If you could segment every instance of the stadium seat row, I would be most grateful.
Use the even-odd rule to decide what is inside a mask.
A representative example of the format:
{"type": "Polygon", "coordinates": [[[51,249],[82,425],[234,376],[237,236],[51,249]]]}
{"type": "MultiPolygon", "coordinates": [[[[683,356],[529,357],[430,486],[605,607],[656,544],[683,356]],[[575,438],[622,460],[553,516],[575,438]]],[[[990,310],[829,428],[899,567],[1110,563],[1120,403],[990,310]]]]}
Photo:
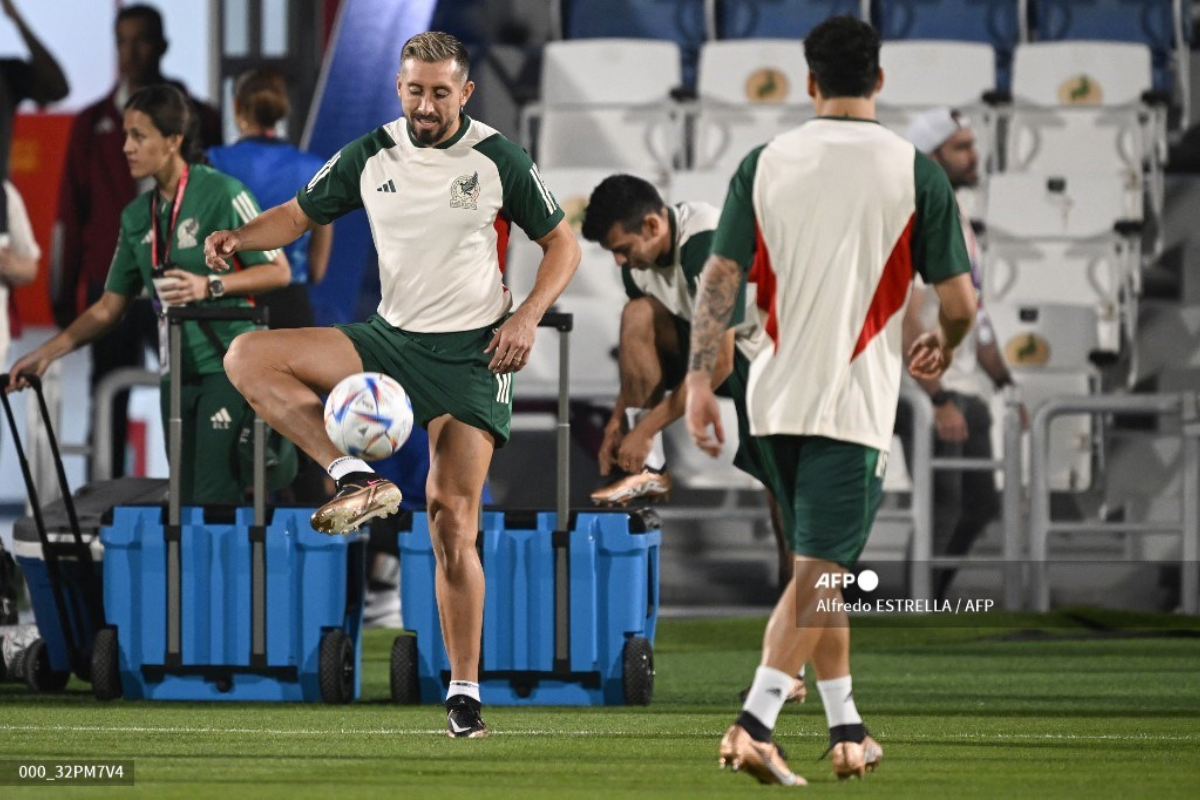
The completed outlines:
{"type": "Polygon", "coordinates": [[[1030,42],[1100,40],[1145,44],[1153,55],[1154,87],[1162,92],[1178,89],[1173,79],[1184,81],[1187,77],[1186,62],[1191,31],[1190,8],[1180,0],[659,0],[653,3],[626,0],[598,3],[587,0],[561,0],[562,38],[628,37],[671,40],[678,44],[683,54],[682,76],[687,86],[693,86],[702,45],[714,39],[779,38],[798,40],[829,14],[848,13],[873,22],[885,40],[960,40],[986,44],[994,50],[999,89],[1007,91],[1013,54],[1017,44],[1030,42]]]}

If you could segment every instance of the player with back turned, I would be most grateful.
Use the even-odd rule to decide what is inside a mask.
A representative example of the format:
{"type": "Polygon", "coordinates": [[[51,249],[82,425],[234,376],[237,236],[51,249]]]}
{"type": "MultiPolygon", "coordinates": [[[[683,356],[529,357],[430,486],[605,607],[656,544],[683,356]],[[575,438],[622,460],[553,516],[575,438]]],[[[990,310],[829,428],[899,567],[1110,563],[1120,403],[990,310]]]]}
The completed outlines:
{"type": "Polygon", "coordinates": [[[795,575],[768,620],[760,665],[742,711],[720,742],[719,764],[747,772],[766,784],[802,785],[771,736],[798,667],[811,659],[830,731],[830,760],[838,778],[862,775],[881,761],[882,748],[867,732],[854,702],[849,663],[849,626],[838,588],[863,551],[880,499],[902,372],[901,323],[915,271],[934,287],[942,303],[938,329],[918,336],[909,355],[909,371],[922,378],[939,376],[972,323],[975,299],[954,196],[944,172],[910,143],[875,122],[875,96],[883,85],[878,34],[867,24],[847,15],[828,19],[814,29],[803,43],[817,118],[756,148],[743,160],[731,182],[709,260],[702,274],[693,320],[687,414],[690,435],[706,452],[717,453],[724,435],[710,380],[740,286],[747,276],[757,283],[756,300],[771,344],[759,351],[751,366],[746,399],[752,432],[771,448],[781,477],[778,500],[791,511],[783,516],[797,557],[795,575]]]}

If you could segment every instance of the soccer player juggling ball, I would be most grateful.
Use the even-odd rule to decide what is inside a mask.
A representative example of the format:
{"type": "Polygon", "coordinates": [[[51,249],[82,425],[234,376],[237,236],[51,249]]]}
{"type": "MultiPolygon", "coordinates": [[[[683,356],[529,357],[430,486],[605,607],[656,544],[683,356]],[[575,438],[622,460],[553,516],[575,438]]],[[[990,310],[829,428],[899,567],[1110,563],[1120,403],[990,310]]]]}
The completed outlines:
{"type": "Polygon", "coordinates": [[[455,37],[427,31],[404,44],[396,85],[404,115],[346,145],[290,200],[236,230],[214,233],[205,243],[210,265],[219,266],[236,251],[284,246],[313,227],[365,206],[379,256],[382,299],[377,313],[366,322],[332,327],[257,332],[237,338],[225,363],[232,381],[264,418],[327,469],[338,485],[337,495],[312,515],[315,529],[333,534],[351,531],[366,520],[395,512],[401,499],[399,489],[358,459],[341,456],[324,431],[321,397],[347,376],[364,370],[382,372],[398,380],[412,399],[416,420],[429,430],[431,467],[426,498],[437,564],[436,591],[445,644],[451,665],[447,729],[449,736],[474,738],[488,735],[479,704],[478,671],[485,581],[475,547],[481,491],[493,453],[510,435],[513,375],[526,364],[540,318],[567,285],[579,262],[579,244],[526,152],[462,110],[473,91],[466,50],[455,37]],[[511,219],[544,249],[536,281],[527,299],[517,309],[501,280],[498,246],[511,219]]]}

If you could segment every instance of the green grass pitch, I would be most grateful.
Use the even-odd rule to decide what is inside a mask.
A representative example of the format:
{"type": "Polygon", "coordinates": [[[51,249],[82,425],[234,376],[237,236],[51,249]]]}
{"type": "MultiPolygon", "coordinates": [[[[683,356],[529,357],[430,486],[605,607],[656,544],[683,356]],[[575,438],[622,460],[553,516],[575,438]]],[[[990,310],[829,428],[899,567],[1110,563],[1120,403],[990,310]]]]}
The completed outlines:
{"type": "MultiPolygon", "coordinates": [[[[73,788],[71,794],[140,795],[159,797],[429,797],[467,792],[471,797],[692,797],[784,792],[716,768],[718,738],[738,711],[737,691],[750,682],[764,619],[662,620],[657,644],[655,701],[649,708],[489,708],[485,716],[494,733],[488,740],[450,741],[443,736],[444,718],[437,707],[396,707],[387,703],[387,658],[392,632],[370,631],[364,643],[364,701],[350,706],[99,703],[76,681],[61,695],[36,697],[14,684],[0,685],[0,758],[134,758],[136,786],[73,788]]],[[[1200,769],[1200,619],[1149,616],[1132,620],[1154,634],[1111,633],[1111,615],[1053,615],[990,615],[987,627],[953,627],[901,620],[856,629],[852,664],[859,709],[886,752],[881,769],[862,781],[837,784],[826,762],[815,762],[827,742],[823,712],[815,690],[804,706],[786,706],[776,733],[795,771],[807,777],[811,794],[889,797],[1195,797],[1200,769]]],[[[1,787],[0,796],[59,793],[50,788],[1,787]]]]}

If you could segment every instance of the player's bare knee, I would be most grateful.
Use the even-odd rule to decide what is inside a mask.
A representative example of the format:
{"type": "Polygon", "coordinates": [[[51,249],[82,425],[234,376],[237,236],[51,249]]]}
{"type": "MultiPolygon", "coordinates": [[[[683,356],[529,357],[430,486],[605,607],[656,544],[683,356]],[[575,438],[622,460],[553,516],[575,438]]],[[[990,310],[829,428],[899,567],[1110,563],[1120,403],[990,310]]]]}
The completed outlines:
{"type": "Polygon", "coordinates": [[[653,329],[656,310],[652,301],[648,298],[643,297],[629,300],[623,308],[621,322],[621,331],[623,335],[648,336],[653,329]]]}
{"type": "Polygon", "coordinates": [[[227,375],[237,389],[244,390],[247,378],[257,372],[259,366],[255,363],[258,359],[256,354],[261,352],[261,348],[256,347],[256,341],[262,336],[261,332],[251,330],[236,337],[231,344],[223,360],[224,367],[227,375]]]}

